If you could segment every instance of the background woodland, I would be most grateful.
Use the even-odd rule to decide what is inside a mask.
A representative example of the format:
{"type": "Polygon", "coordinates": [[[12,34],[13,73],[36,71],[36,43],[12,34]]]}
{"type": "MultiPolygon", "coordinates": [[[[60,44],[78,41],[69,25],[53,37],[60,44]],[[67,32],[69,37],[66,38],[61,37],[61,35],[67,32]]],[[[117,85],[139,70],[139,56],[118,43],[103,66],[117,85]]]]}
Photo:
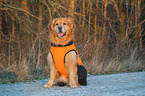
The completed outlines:
{"type": "Polygon", "coordinates": [[[122,72],[141,71],[145,69],[145,0],[0,0],[0,81],[5,82],[11,81],[12,82],[23,81],[27,79],[31,80],[32,79],[43,78],[49,75],[50,69],[47,63],[47,55],[49,51],[50,46],[48,23],[50,23],[53,18],[60,17],[68,17],[75,21],[76,26],[74,42],[82,60],[89,74],[98,74],[111,73],[122,72]]]}

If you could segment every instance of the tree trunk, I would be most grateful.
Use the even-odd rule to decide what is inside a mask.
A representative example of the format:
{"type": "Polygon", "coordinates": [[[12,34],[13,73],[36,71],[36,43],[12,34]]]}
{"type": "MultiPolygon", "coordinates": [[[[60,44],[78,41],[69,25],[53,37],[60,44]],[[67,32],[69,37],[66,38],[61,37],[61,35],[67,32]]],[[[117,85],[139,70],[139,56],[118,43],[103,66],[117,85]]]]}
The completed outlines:
{"type": "MultiPolygon", "coordinates": [[[[22,9],[27,10],[25,11],[29,11],[29,8],[27,0],[22,0],[22,9]]],[[[28,18],[29,18],[29,15],[26,13],[23,14],[28,18]]]]}
{"type": "Polygon", "coordinates": [[[69,7],[68,18],[70,18],[74,23],[74,12],[75,4],[75,0],[69,0],[69,7]]]}
{"type": "Polygon", "coordinates": [[[97,16],[95,16],[95,20],[94,24],[95,22],[94,27],[95,31],[94,32],[94,46],[96,44],[97,40],[97,30],[98,32],[96,25],[97,27],[97,16]]]}
{"type": "MultiPolygon", "coordinates": [[[[24,25],[30,25],[29,21],[30,21],[29,15],[27,13],[23,13],[23,16],[25,17],[21,18],[22,19],[18,21],[20,21],[20,27],[26,29],[24,30],[28,32],[26,33],[30,33],[29,28],[27,29],[28,28],[24,25]]],[[[22,0],[21,5],[22,5],[22,9],[23,9],[29,12],[28,0],[22,0]]],[[[25,69],[23,70],[27,70],[25,72],[25,76],[23,77],[28,77],[28,69],[27,71],[28,67],[25,62],[22,66],[25,66],[25,69]]],[[[20,54],[21,57],[21,51],[19,48],[20,54]]],[[[20,46],[20,44],[17,45],[20,46]]],[[[20,62],[21,62],[21,61],[20,60],[20,62]]]]}
{"type": "MultiPolygon", "coordinates": [[[[2,43],[2,32],[1,34],[2,30],[2,10],[0,10],[0,46],[2,43]]],[[[0,3],[3,3],[3,0],[0,0],[0,3]]],[[[2,4],[0,4],[0,8],[2,8],[2,4]]]]}
{"type": "MultiPolygon", "coordinates": [[[[94,34],[94,46],[96,44],[98,40],[97,39],[98,28],[96,27],[97,25],[97,16],[95,15],[94,28],[95,29],[94,34]]],[[[98,0],[96,0],[95,2],[97,9],[98,7],[98,0]]]]}
{"type": "Polygon", "coordinates": [[[106,46],[106,50],[105,48],[107,54],[108,52],[108,48],[109,44],[108,46],[109,42],[109,35],[107,36],[106,37],[107,33],[106,27],[107,19],[107,12],[108,0],[104,0],[106,1],[102,0],[104,1],[103,4],[104,2],[103,6],[104,4],[104,11],[103,9],[104,13],[103,11],[104,19],[103,30],[102,39],[103,39],[106,46]]]}
{"type": "MultiPolygon", "coordinates": [[[[137,4],[137,8],[138,16],[137,14],[138,18],[137,20],[139,21],[141,14],[141,0],[138,0],[137,4]]],[[[139,41],[140,49],[142,49],[142,34],[141,25],[139,25],[139,30],[138,28],[139,32],[139,41]]]]}
{"type": "MultiPolygon", "coordinates": [[[[39,67],[41,67],[40,63],[41,55],[40,57],[41,53],[41,36],[42,22],[42,5],[40,4],[39,7],[39,16],[38,25],[39,39],[38,44],[39,42],[38,47],[38,58],[36,68],[38,69],[42,69],[39,67]]],[[[39,4],[40,3],[42,3],[42,0],[39,0],[39,4]]]]}
{"type": "MultiPolygon", "coordinates": [[[[126,18],[127,22],[126,20],[127,24],[126,26],[128,29],[129,25],[129,20],[127,20],[129,17],[129,13],[128,15],[129,10],[129,6],[128,8],[129,5],[128,2],[126,1],[126,18]],[[127,5],[128,4],[128,7],[127,5]]],[[[128,32],[126,30],[126,34],[125,37],[127,41],[127,46],[129,42],[128,43],[129,39],[128,41],[128,32]]]]}
{"type": "Polygon", "coordinates": [[[92,4],[93,3],[89,2],[90,4],[90,8],[88,9],[90,9],[89,13],[89,17],[88,28],[88,34],[87,35],[89,39],[90,28],[91,26],[91,16],[92,8],[92,4]]]}
{"type": "MultiPolygon", "coordinates": [[[[31,27],[30,29],[31,23],[30,25],[31,22],[30,21],[29,14],[24,12],[22,12],[22,16],[21,14],[19,22],[20,23],[20,27],[23,31],[24,29],[29,35],[30,33],[31,27]]],[[[30,0],[22,0],[21,3],[22,9],[28,12],[30,12],[28,2],[30,0]]]]}
{"type": "MultiPolygon", "coordinates": [[[[15,30],[15,24],[14,17],[10,18],[12,19],[12,36],[14,36],[15,30]]],[[[14,6],[17,6],[15,4],[17,3],[15,2],[17,1],[13,0],[14,6]]]]}
{"type": "MultiPolygon", "coordinates": [[[[83,36],[84,32],[85,19],[85,0],[83,0],[83,11],[82,22],[81,35],[82,36],[83,36]]],[[[85,42],[86,40],[86,38],[84,36],[85,42]]],[[[80,37],[82,38],[84,38],[82,37],[80,37]]]]}

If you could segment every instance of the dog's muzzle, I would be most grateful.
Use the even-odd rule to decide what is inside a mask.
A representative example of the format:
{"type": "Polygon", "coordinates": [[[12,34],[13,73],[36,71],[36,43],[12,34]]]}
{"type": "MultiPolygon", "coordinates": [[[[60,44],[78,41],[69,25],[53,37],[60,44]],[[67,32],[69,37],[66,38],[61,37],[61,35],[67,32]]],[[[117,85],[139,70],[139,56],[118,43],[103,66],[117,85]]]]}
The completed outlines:
{"type": "Polygon", "coordinates": [[[60,38],[64,38],[62,37],[66,36],[66,32],[63,26],[60,25],[58,26],[56,32],[57,30],[57,36],[60,38]]]}

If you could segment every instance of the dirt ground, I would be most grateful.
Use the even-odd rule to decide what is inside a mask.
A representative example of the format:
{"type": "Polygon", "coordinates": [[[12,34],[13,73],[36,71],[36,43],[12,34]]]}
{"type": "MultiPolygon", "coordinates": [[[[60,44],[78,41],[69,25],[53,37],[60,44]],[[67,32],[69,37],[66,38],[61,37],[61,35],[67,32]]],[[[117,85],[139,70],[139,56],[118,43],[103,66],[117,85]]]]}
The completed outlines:
{"type": "Polygon", "coordinates": [[[88,76],[88,85],[86,86],[77,86],[79,87],[75,89],[71,89],[71,88],[67,86],[63,87],[56,86],[52,86],[52,88],[44,88],[43,86],[47,81],[47,79],[43,80],[37,80],[34,82],[19,83],[7,84],[1,84],[0,87],[0,96],[145,96],[145,72],[135,72],[131,73],[122,73],[118,74],[102,75],[92,76],[88,76]]]}

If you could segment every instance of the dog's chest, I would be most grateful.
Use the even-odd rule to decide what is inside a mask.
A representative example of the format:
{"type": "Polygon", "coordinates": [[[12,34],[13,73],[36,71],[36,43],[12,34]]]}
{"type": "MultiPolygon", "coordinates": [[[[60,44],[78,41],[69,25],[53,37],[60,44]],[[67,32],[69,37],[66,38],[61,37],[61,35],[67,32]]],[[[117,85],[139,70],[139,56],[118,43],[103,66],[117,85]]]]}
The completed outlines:
{"type": "Polygon", "coordinates": [[[51,46],[50,51],[52,55],[53,59],[54,62],[57,69],[62,76],[68,76],[65,66],[64,61],[65,63],[65,57],[67,53],[71,50],[76,50],[75,46],[73,45],[75,44],[63,47],[55,47],[51,46]]]}

